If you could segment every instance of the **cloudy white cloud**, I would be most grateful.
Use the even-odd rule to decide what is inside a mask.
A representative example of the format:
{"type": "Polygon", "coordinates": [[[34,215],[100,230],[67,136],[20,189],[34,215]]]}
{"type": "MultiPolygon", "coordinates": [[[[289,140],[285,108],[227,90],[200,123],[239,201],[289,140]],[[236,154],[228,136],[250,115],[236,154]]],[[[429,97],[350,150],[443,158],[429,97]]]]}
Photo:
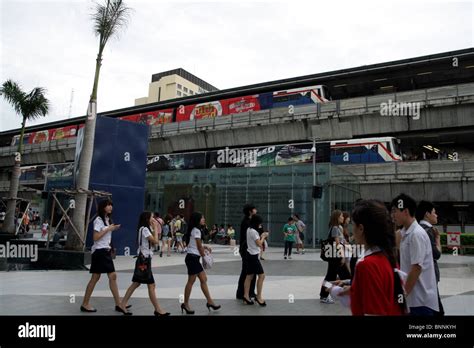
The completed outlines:
{"type": "MultiPolygon", "coordinates": [[[[109,42],[105,51],[99,86],[98,106],[99,112],[133,106],[135,98],[147,95],[149,82],[153,73],[181,67],[221,89],[380,62],[473,47],[473,3],[469,1],[459,2],[429,1],[258,1],[130,1],[126,2],[133,10],[128,27],[118,38],[109,42]]],[[[10,78],[18,82],[27,90],[39,86],[47,88],[52,107],[48,116],[34,123],[41,123],[68,118],[71,101],[71,91],[74,90],[71,112],[72,117],[84,115],[91,90],[98,44],[93,34],[90,17],[94,3],[88,0],[64,1],[34,1],[0,0],[0,82],[10,78]]],[[[0,100],[0,131],[19,127],[19,118],[5,101],[0,100]]]]}

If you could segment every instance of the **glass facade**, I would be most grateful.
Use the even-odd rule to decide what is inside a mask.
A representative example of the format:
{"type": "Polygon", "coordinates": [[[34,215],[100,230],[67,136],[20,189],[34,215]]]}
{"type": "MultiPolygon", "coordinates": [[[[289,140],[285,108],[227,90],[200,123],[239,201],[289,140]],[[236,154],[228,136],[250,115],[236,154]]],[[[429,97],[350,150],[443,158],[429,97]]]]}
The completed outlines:
{"type": "Polygon", "coordinates": [[[344,172],[342,168],[328,163],[319,163],[317,167],[317,183],[323,186],[322,198],[314,199],[316,219],[313,219],[313,200],[312,196],[313,176],[313,164],[304,164],[281,166],[228,168],[163,171],[147,172],[145,208],[163,214],[173,214],[182,213],[186,220],[194,210],[204,213],[209,228],[214,224],[222,225],[232,224],[237,232],[236,239],[239,239],[240,223],[243,217],[242,208],[245,203],[250,202],[257,206],[258,214],[263,217],[265,227],[270,231],[269,244],[273,246],[283,246],[283,227],[290,215],[296,212],[307,226],[305,244],[309,247],[314,243],[318,244],[320,238],[326,238],[330,213],[332,209],[350,210],[354,202],[359,196],[359,185],[353,176],[344,172]],[[313,221],[317,222],[313,234],[313,221]]]}

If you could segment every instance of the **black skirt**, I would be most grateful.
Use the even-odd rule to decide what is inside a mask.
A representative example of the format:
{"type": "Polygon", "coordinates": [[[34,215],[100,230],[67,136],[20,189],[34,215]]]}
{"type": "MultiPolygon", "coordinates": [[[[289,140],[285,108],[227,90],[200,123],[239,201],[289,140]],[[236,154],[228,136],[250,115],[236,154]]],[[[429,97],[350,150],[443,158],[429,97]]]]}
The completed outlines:
{"type": "Polygon", "coordinates": [[[193,275],[198,274],[204,271],[204,270],[200,262],[200,256],[193,254],[187,254],[185,258],[185,263],[187,267],[188,273],[188,275],[193,275]]]}
{"type": "Polygon", "coordinates": [[[259,259],[259,255],[252,255],[247,252],[247,267],[246,274],[248,275],[253,274],[257,274],[257,275],[265,273],[259,259]]]}
{"type": "Polygon", "coordinates": [[[115,269],[111,253],[111,249],[96,249],[92,254],[91,258],[91,262],[90,273],[100,274],[105,273],[111,273],[115,272],[115,269]]]}

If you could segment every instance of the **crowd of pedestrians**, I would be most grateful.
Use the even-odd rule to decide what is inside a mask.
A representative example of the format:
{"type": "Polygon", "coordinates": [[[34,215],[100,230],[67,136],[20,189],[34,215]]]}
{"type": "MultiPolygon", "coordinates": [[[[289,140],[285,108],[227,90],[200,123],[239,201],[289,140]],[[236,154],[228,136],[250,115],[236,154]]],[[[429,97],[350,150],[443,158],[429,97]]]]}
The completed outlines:
{"type": "MultiPolygon", "coordinates": [[[[441,256],[440,235],[435,226],[438,222],[435,206],[431,202],[422,201],[417,205],[414,199],[401,193],[390,204],[390,211],[383,202],[375,200],[357,200],[350,214],[336,209],[331,214],[326,238],[322,252],[330,251],[329,256],[322,259],[327,262],[327,270],[319,292],[320,303],[333,304],[336,296],[348,296],[352,315],[409,315],[431,316],[444,314],[438,288],[440,277],[437,261],[441,256]]],[[[135,290],[142,284],[147,284],[148,294],[156,316],[170,315],[159,304],[151,265],[154,254],[171,256],[173,252],[186,254],[183,263],[186,267],[188,276],[184,289],[184,300],[181,304],[182,313],[195,314],[189,303],[194,283],[198,278],[208,311],[222,309],[212,298],[207,282],[206,269],[212,265],[212,248],[208,243],[220,234],[234,240],[235,232],[232,225],[213,226],[209,231],[204,214],[194,211],[187,220],[180,214],[162,216],[158,213],[144,212],[140,215],[136,230],[137,256],[133,277],[124,297],[120,299],[111,246],[113,232],[121,228],[112,221],[113,204],[109,199],[100,202],[94,223],[91,274],[80,309],[84,312],[96,312],[90,302],[93,291],[102,274],[106,272],[115,304],[115,310],[126,315],[131,315],[129,301],[135,290]]],[[[266,229],[262,216],[258,215],[257,207],[247,203],[243,208],[243,218],[240,225],[239,252],[241,259],[241,271],[237,287],[236,298],[246,305],[267,306],[263,294],[265,274],[262,262],[270,232],[266,229]]],[[[298,214],[290,215],[282,228],[284,246],[283,257],[286,261],[292,259],[293,247],[296,246],[296,254],[305,254],[304,243],[306,226],[298,214]]]]}

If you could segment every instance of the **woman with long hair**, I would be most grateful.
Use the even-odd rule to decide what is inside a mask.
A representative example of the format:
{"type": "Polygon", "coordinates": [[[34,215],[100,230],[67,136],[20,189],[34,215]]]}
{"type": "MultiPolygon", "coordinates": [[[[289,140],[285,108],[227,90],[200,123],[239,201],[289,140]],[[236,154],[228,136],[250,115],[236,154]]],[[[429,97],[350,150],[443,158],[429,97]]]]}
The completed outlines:
{"type": "Polygon", "coordinates": [[[365,200],[356,205],[352,214],[354,225],[353,233],[356,244],[364,246],[364,254],[356,265],[354,277],[350,286],[351,308],[353,315],[406,315],[406,301],[402,281],[398,269],[398,264],[396,260],[396,239],[390,215],[384,204],[375,200],[365,200]]]}
{"type": "Polygon", "coordinates": [[[337,280],[338,275],[340,280],[350,279],[350,274],[348,269],[345,264],[343,244],[344,237],[342,229],[343,217],[342,211],[338,210],[334,210],[331,215],[330,219],[329,228],[328,239],[330,242],[331,255],[329,258],[327,272],[320,290],[320,303],[333,304],[334,301],[328,292],[326,287],[324,285],[324,281],[330,282],[337,280]]]}
{"type": "MultiPolygon", "coordinates": [[[[138,246],[137,255],[142,254],[145,258],[149,258],[149,262],[148,266],[151,270],[151,259],[153,255],[153,250],[152,245],[157,245],[159,242],[156,229],[152,230],[151,226],[154,218],[151,212],[146,211],[141,213],[137,228],[137,240],[138,246]]],[[[170,313],[163,311],[160,306],[156,297],[155,288],[155,281],[152,273],[150,271],[148,279],[139,279],[134,275],[132,279],[132,283],[128,289],[122,301],[122,308],[126,308],[128,301],[136,289],[142,284],[147,284],[149,298],[154,308],[154,316],[169,316],[170,313]]]]}
{"type": "Polygon", "coordinates": [[[261,306],[266,306],[266,303],[262,297],[263,284],[265,277],[264,271],[259,259],[260,250],[269,234],[268,232],[258,233],[262,228],[262,218],[258,215],[253,215],[250,220],[250,226],[247,230],[247,274],[244,285],[244,293],[243,300],[245,304],[252,305],[254,304],[249,295],[251,284],[253,277],[257,276],[258,278],[256,283],[257,287],[257,294],[255,300],[261,306]]]}
{"type": "Polygon", "coordinates": [[[112,250],[111,245],[112,237],[112,233],[120,228],[120,225],[114,224],[112,220],[112,216],[113,204],[111,200],[105,199],[100,202],[98,206],[97,216],[94,221],[93,226],[93,244],[91,250],[91,266],[89,271],[92,275],[90,280],[87,286],[82,304],[80,308],[81,312],[96,312],[97,310],[91,307],[89,303],[93,291],[102,274],[106,273],[109,280],[109,286],[115,301],[115,310],[126,314],[126,308],[122,307],[120,299],[119,292],[116,280],[117,278],[112,257],[112,250]]]}
{"type": "Polygon", "coordinates": [[[196,312],[190,308],[189,301],[193,285],[197,278],[199,278],[201,285],[201,289],[207,300],[206,306],[210,312],[211,309],[216,310],[221,309],[221,305],[216,305],[211,296],[207,284],[207,276],[200,262],[200,258],[205,256],[205,251],[212,252],[212,249],[202,243],[201,229],[205,224],[205,219],[202,213],[194,212],[191,215],[187,230],[184,236],[184,241],[188,246],[185,261],[188,273],[188,280],[185,287],[184,294],[184,303],[181,304],[181,312],[185,311],[188,314],[193,314],[196,312]]]}

